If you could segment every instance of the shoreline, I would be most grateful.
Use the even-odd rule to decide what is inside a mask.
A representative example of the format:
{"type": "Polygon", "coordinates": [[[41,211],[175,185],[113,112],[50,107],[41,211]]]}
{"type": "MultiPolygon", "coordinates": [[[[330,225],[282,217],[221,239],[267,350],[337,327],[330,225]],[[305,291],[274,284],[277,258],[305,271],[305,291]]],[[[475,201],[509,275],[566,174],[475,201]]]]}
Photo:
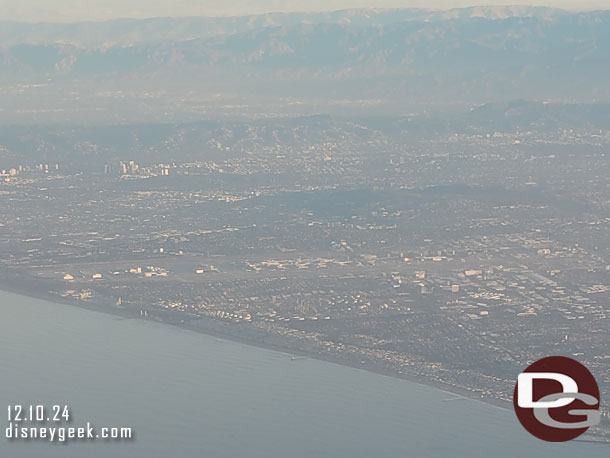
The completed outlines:
{"type": "Polygon", "coordinates": [[[498,399],[481,397],[477,393],[464,388],[447,384],[421,376],[396,372],[340,358],[288,347],[280,344],[268,342],[241,336],[234,332],[224,332],[217,328],[223,327],[227,328],[236,324],[230,323],[218,322],[214,325],[203,327],[197,325],[205,322],[209,325],[214,319],[204,317],[193,320],[171,321],[155,316],[144,319],[126,309],[115,307],[110,308],[106,305],[94,299],[88,302],[66,298],[48,291],[25,291],[17,286],[8,283],[0,279],[0,290],[23,296],[114,316],[118,316],[124,319],[138,319],[144,321],[152,321],[160,324],[173,326],[182,329],[241,344],[282,353],[288,356],[304,357],[339,365],[401,380],[405,380],[420,385],[436,389],[447,394],[451,401],[463,400],[476,401],[505,410],[511,410],[511,403],[498,399]]]}
{"type": "MultiPolygon", "coordinates": [[[[93,300],[89,303],[63,297],[50,291],[25,291],[0,279],[0,291],[11,293],[22,296],[77,308],[122,318],[123,319],[138,319],[142,321],[150,321],[163,325],[168,325],[191,332],[202,334],[229,342],[235,342],[240,344],[281,353],[289,357],[310,359],[338,365],[396,379],[405,381],[437,390],[447,395],[447,399],[442,399],[443,402],[466,401],[480,402],[486,405],[508,411],[513,410],[510,402],[488,397],[480,397],[477,393],[461,387],[444,383],[421,376],[410,374],[398,373],[378,367],[367,366],[349,360],[287,347],[282,345],[245,338],[234,333],[222,332],[216,329],[209,328],[204,329],[194,325],[189,321],[173,322],[164,320],[158,317],[143,319],[129,310],[115,307],[109,308],[102,302],[93,300]]],[[[587,432],[581,441],[600,443],[610,443],[607,434],[595,432],[587,432]]],[[[236,325],[231,323],[221,323],[227,327],[236,325]]],[[[205,316],[196,321],[206,320],[205,316]]],[[[207,318],[208,323],[214,319],[207,318]]]]}

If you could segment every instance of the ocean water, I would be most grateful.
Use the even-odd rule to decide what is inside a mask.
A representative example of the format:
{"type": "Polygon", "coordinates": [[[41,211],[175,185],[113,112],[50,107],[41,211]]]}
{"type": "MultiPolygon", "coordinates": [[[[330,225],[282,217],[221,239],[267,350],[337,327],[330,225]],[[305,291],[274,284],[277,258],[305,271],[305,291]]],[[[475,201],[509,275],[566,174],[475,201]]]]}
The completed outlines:
{"type": "Polygon", "coordinates": [[[307,458],[336,457],[356,458],[401,457],[427,458],[600,457],[610,454],[609,445],[584,443],[550,444],[531,437],[520,427],[514,413],[473,400],[443,401],[454,396],[431,387],[307,358],[293,361],[287,354],[252,347],[148,321],[126,319],[0,291],[0,407],[3,411],[0,457],[105,458],[112,457],[173,458],[188,457],[307,458]],[[9,441],[4,436],[8,421],[8,405],[69,405],[72,420],[68,426],[78,427],[89,422],[96,427],[132,427],[135,437],[127,441],[77,441],[61,444],[30,440],[9,441]]]}

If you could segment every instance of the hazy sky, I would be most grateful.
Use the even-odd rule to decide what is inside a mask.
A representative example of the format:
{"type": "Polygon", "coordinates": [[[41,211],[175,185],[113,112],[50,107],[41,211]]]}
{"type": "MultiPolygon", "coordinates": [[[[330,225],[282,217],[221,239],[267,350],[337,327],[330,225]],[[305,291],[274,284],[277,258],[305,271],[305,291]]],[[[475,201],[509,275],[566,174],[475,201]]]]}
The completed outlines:
{"type": "MultiPolygon", "coordinates": [[[[527,4],[527,1],[493,0],[480,1],[476,0],[312,0],[261,0],[257,1],[247,0],[0,0],[0,20],[45,21],[102,20],[119,17],[185,16],[194,15],[231,15],[248,14],[275,11],[312,11],[368,7],[424,7],[445,9],[455,7],[478,5],[501,5],[515,3],[527,4]]],[[[572,9],[610,9],[610,0],[532,0],[533,4],[572,9]]]]}

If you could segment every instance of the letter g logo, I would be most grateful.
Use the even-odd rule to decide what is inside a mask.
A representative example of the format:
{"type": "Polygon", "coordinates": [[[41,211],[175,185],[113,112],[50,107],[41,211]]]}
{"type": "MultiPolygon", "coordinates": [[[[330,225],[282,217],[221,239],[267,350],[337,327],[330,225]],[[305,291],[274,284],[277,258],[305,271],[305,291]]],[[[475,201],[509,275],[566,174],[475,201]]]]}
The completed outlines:
{"type": "Polygon", "coordinates": [[[581,363],[569,358],[556,356],[542,359],[529,366],[523,373],[519,374],[514,394],[514,405],[519,421],[533,435],[543,440],[557,442],[571,440],[581,435],[590,427],[599,423],[600,419],[599,406],[599,389],[593,376],[581,363]]]}

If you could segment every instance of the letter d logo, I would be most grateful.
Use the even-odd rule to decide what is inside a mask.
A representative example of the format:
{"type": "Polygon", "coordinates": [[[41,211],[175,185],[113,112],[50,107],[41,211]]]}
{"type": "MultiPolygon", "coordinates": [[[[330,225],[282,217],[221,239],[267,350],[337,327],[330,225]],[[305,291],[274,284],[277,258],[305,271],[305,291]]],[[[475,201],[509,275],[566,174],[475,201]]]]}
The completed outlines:
{"type": "Polygon", "coordinates": [[[578,385],[572,378],[566,375],[558,373],[544,372],[539,373],[531,372],[523,372],[518,377],[518,405],[522,408],[556,408],[565,406],[571,403],[575,397],[567,397],[561,398],[555,401],[539,402],[533,402],[533,381],[537,379],[540,380],[554,380],[558,382],[562,385],[563,393],[578,393],[578,385]]]}
{"type": "Polygon", "coordinates": [[[592,374],[580,363],[570,358],[555,356],[542,359],[534,363],[518,375],[513,400],[515,411],[520,422],[528,432],[542,440],[554,442],[560,442],[572,440],[584,433],[591,426],[599,423],[600,416],[599,412],[600,398],[599,388],[592,374]]]}

